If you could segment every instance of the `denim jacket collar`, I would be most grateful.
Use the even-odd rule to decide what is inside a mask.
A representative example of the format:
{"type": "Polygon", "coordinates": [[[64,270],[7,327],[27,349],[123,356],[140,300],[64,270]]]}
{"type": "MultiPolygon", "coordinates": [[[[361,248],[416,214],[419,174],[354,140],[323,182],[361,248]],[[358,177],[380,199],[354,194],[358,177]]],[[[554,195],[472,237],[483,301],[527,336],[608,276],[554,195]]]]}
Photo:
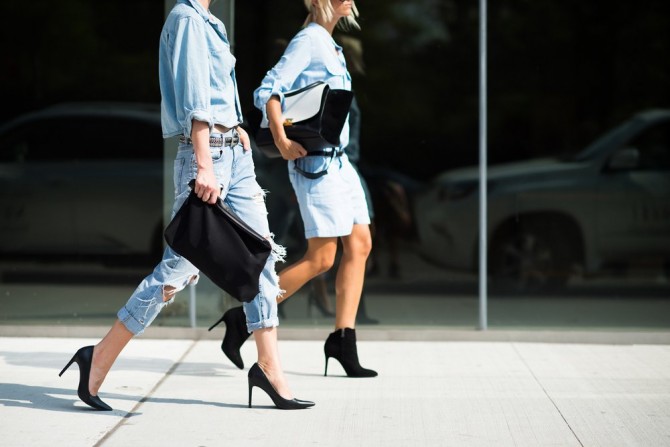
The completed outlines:
{"type": "Polygon", "coordinates": [[[206,10],[198,0],[178,0],[178,3],[190,4],[203,19],[212,26],[215,30],[224,40],[228,45],[229,43],[226,32],[224,26],[222,22],[215,17],[210,14],[208,10],[206,10]]]}
{"type": "Polygon", "coordinates": [[[335,47],[339,50],[342,50],[342,47],[336,42],[331,34],[321,25],[316,22],[311,22],[304,28],[311,28],[319,31],[316,31],[324,36],[323,37],[327,39],[332,42],[335,47]]]}
{"type": "Polygon", "coordinates": [[[210,16],[209,11],[206,10],[198,0],[178,0],[178,3],[190,4],[198,13],[198,14],[202,16],[205,21],[209,22],[210,20],[210,16]]]}

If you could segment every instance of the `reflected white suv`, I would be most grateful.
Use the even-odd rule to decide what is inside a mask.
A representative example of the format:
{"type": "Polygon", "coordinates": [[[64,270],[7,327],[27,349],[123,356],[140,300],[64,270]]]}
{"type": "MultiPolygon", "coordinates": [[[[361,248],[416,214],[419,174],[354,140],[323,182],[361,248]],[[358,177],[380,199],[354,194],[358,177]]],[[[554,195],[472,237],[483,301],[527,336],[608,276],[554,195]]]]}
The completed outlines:
{"type": "MultiPolygon", "coordinates": [[[[596,273],[609,266],[621,266],[638,259],[658,261],[670,266],[670,110],[651,110],[638,114],[612,130],[570,159],[539,159],[488,167],[488,213],[489,271],[495,284],[514,286],[516,290],[544,290],[564,284],[579,265],[584,274],[596,273]]],[[[478,270],[478,169],[473,167],[448,171],[437,177],[429,190],[415,198],[415,213],[419,242],[418,250],[424,258],[444,267],[474,272],[478,270]]]]}
{"type": "Polygon", "coordinates": [[[101,257],[105,259],[120,258],[151,263],[159,259],[162,251],[163,205],[163,145],[159,105],[91,103],[59,105],[22,116],[0,127],[0,254],[2,258],[47,260],[52,257],[56,259],[101,257]]]}

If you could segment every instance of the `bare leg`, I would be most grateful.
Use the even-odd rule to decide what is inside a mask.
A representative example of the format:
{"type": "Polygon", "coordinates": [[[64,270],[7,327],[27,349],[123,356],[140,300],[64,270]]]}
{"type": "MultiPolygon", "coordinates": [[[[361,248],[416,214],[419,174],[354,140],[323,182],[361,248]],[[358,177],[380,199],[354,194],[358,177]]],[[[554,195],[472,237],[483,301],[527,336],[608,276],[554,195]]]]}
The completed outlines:
{"type": "Polygon", "coordinates": [[[277,335],[277,327],[256,330],[253,333],[256,344],[258,359],[258,363],[270,382],[278,393],[284,398],[289,400],[293,398],[282,369],[279,358],[277,335]]]}
{"type": "MultiPolygon", "coordinates": [[[[122,351],[131,339],[133,338],[134,334],[128,330],[122,322],[117,319],[110,330],[105,336],[94,348],[91,365],[91,370],[89,380],[89,391],[91,395],[97,396],[98,391],[105,379],[107,374],[122,351]]],[[[175,288],[171,286],[165,286],[163,300],[168,301],[173,297],[176,292],[175,288]]],[[[194,281],[195,277],[190,280],[194,281]]]]}
{"type": "Polygon", "coordinates": [[[363,287],[367,259],[371,249],[371,237],[368,225],[356,224],[353,228],[352,233],[348,236],[342,237],[343,252],[336,278],[336,314],[335,329],[355,328],[356,316],[363,287]]]}
{"type": "Polygon", "coordinates": [[[279,274],[279,283],[285,291],[283,295],[277,298],[277,302],[280,303],[291,296],[311,279],[328,270],[332,267],[334,261],[337,248],[337,238],[310,238],[308,241],[308,247],[304,256],[298,261],[284,269],[279,274]]]}
{"type": "Polygon", "coordinates": [[[117,319],[111,329],[99,343],[94,348],[90,375],[89,380],[89,391],[91,395],[97,396],[98,391],[111,367],[120,353],[131,339],[133,335],[125,326],[122,322],[117,319]]]}
{"type": "Polygon", "coordinates": [[[329,334],[324,345],[324,350],[326,357],[326,369],[323,374],[327,375],[328,358],[334,358],[339,361],[349,377],[377,377],[377,371],[361,367],[357,351],[356,333],[354,328],[364,282],[366,261],[371,249],[371,239],[368,225],[354,225],[351,235],[341,238],[343,246],[343,252],[338,269],[336,279],[336,316],[335,331],[329,334]]]}

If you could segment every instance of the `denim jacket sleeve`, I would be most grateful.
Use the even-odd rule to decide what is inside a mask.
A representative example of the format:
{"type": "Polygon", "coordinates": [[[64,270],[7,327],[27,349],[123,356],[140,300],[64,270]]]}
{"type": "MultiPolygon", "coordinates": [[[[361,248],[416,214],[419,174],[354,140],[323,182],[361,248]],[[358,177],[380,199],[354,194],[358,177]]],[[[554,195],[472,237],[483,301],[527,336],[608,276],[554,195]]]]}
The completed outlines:
{"type": "Polygon", "coordinates": [[[273,96],[278,96],[283,106],[284,100],[284,93],[290,90],[303,71],[309,66],[311,61],[312,43],[309,35],[305,33],[298,33],[290,42],[281,58],[275,66],[268,72],[262,81],[260,86],[254,91],[254,105],[266,114],[265,107],[269,99],[273,96]]]}
{"type": "Polygon", "coordinates": [[[178,112],[180,123],[187,136],[191,136],[192,120],[207,122],[210,128],[213,126],[210,92],[209,53],[206,44],[206,37],[205,22],[187,16],[179,20],[174,37],[174,50],[172,56],[172,73],[177,94],[175,99],[177,111],[183,111],[183,114],[178,112]]]}

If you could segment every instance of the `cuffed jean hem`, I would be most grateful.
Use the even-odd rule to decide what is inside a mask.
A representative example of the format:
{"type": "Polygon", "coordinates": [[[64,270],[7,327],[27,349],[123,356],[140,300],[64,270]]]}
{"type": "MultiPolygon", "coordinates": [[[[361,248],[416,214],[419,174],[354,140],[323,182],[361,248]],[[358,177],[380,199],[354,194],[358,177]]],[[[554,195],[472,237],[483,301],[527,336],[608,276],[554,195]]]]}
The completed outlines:
{"type": "Polygon", "coordinates": [[[275,317],[269,319],[261,320],[260,322],[254,323],[247,322],[247,328],[248,332],[252,332],[260,329],[277,327],[279,324],[279,319],[275,317]]]}
{"type": "Polygon", "coordinates": [[[145,331],[145,326],[135,319],[124,306],[117,312],[117,317],[131,333],[136,336],[141,334],[145,331]]]}

